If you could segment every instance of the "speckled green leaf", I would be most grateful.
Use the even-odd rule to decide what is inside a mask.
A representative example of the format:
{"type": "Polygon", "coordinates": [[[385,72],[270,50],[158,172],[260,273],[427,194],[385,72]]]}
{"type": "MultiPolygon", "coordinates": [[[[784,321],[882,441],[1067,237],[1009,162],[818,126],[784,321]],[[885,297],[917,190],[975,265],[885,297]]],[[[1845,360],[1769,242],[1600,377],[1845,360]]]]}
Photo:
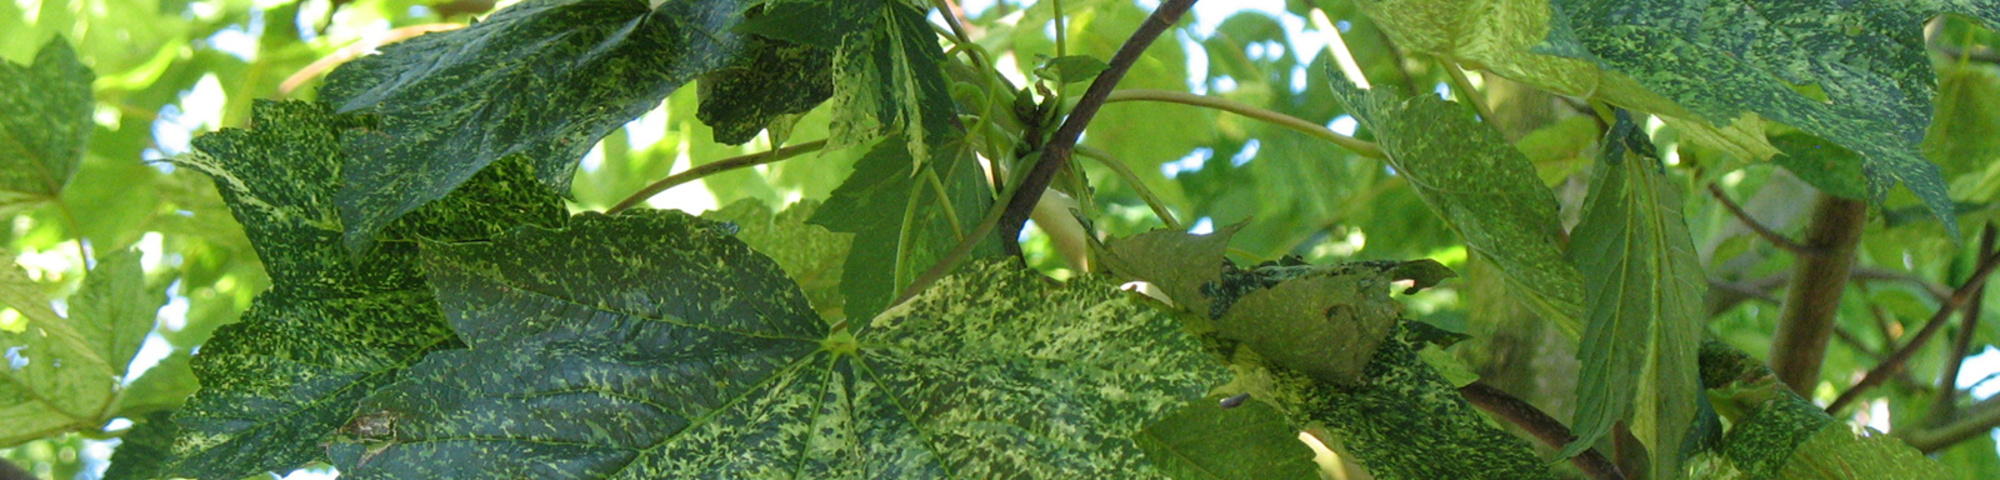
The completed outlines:
{"type": "Polygon", "coordinates": [[[664,2],[652,10],[644,0],[549,0],[518,4],[465,29],[419,37],[336,69],[319,95],[344,111],[378,114],[381,122],[368,134],[345,137],[343,149],[352,154],[338,198],[348,246],[359,249],[392,220],[444,195],[499,158],[520,152],[533,160],[538,178],[557,191],[565,191],[578,159],[608,133],[658,105],[661,100],[688,81],[713,72],[705,106],[740,110],[709,115],[730,125],[721,132],[740,142],[756,130],[742,123],[809,109],[818,80],[810,70],[761,71],[815,66],[815,53],[731,33],[747,3],[739,0],[689,0],[664,2]],[[800,85],[785,83],[798,78],[812,79],[800,85]]]}
{"type": "Polygon", "coordinates": [[[1311,450],[1298,439],[1298,432],[1283,414],[1265,402],[1248,398],[1232,409],[1221,406],[1224,396],[1212,396],[1185,407],[1149,427],[1136,439],[1152,462],[1170,477],[1180,480],[1315,480],[1321,478],[1311,450]]]}
{"type": "Polygon", "coordinates": [[[809,200],[797,203],[774,215],[767,207],[753,199],[744,199],[723,208],[702,214],[703,219],[730,222],[740,227],[736,237],[760,253],[773,259],[798,284],[821,317],[830,320],[844,318],[843,299],[838,289],[845,261],[854,236],[831,231],[822,226],[805,223],[819,208],[821,202],[809,200]]]}
{"type": "Polygon", "coordinates": [[[1451,382],[1429,367],[1414,351],[1415,347],[1400,331],[1382,345],[1365,371],[1366,384],[1354,387],[1340,387],[1314,380],[1300,372],[1274,367],[1261,374],[1270,392],[1269,398],[1290,416],[1295,424],[1321,428],[1331,436],[1329,443],[1338,443],[1344,453],[1380,480],[1489,479],[1529,480],[1555,478],[1526,442],[1497,427],[1457,393],[1451,382]]]}
{"type": "MultiPolygon", "coordinates": [[[[855,164],[855,170],[809,221],[835,231],[855,234],[840,280],[840,290],[845,297],[845,311],[851,319],[866,319],[881,311],[917,276],[929,268],[968,235],[994,201],[975,160],[968,152],[958,151],[918,166],[902,143],[892,139],[881,142],[855,164]]],[[[982,239],[973,252],[973,258],[999,254],[998,238],[982,239]]]]}
{"type": "Polygon", "coordinates": [[[1553,0],[1554,14],[1547,52],[1594,61],[1606,68],[1619,71],[1712,122],[1723,123],[1751,111],[1846,147],[1860,155],[1871,198],[1881,200],[1899,181],[1909,187],[1956,236],[1956,221],[1944,180],[1919,149],[1931,120],[1936,81],[1924,46],[1923,23],[1937,13],[1960,13],[1984,19],[1989,26],[2000,26],[2000,3],[1968,0],[1866,0],[1847,2],[1804,0],[1757,1],[1739,0],[1698,3],[1659,2],[1647,0],[1553,0]]]}
{"type": "Polygon", "coordinates": [[[134,426],[120,438],[120,443],[111,458],[111,464],[104,473],[104,480],[150,480],[158,477],[163,465],[173,459],[170,449],[179,429],[171,420],[172,410],[154,412],[141,417],[133,417],[134,426]]]}
{"type": "Polygon", "coordinates": [[[91,88],[95,75],[80,62],[68,42],[58,37],[42,47],[31,66],[0,61],[0,213],[10,206],[54,199],[72,179],[83,154],[86,143],[95,126],[91,118],[94,103],[91,88]]]}
{"type": "Polygon", "coordinates": [[[1526,295],[1542,314],[1573,335],[1582,332],[1583,300],[1582,279],[1575,267],[1564,258],[1558,239],[1562,231],[1553,194],[1544,187],[1524,155],[1491,126],[1469,117],[1463,108],[1428,94],[1407,98],[1381,90],[1363,92],[1337,74],[1330,76],[1335,95],[1377,140],[1392,167],[1409,182],[1435,214],[1446,220],[1465,238],[1468,248],[1496,262],[1516,292],[1526,295]]]}
{"type": "Polygon", "coordinates": [[[177,158],[177,163],[209,174],[265,264],[274,288],[259,295],[240,322],[220,328],[190,363],[203,388],[173,417],[177,433],[170,459],[158,463],[159,471],[124,470],[139,478],[168,474],[188,477],[234,479],[269,470],[284,472],[325,455],[317,443],[348,419],[355,402],[431,351],[459,345],[436,307],[434,297],[415,264],[415,239],[478,240],[521,224],[559,224],[565,215],[560,198],[540,185],[527,158],[517,155],[505,157],[447,196],[403,218],[383,231],[383,239],[365,257],[352,257],[342,245],[343,225],[335,201],[345,158],[340,147],[345,136],[377,134],[360,118],[332,113],[325,105],[301,102],[263,102],[255,106],[255,130],[225,130],[195,139],[196,153],[177,158]]]}
{"type": "Polygon", "coordinates": [[[732,228],[673,212],[637,211],[613,217],[585,213],[560,230],[526,228],[487,243],[436,244],[426,249],[426,265],[451,323],[472,348],[433,354],[393,386],[366,398],[332,450],[343,476],[355,478],[883,478],[1159,478],[1130,437],[1223,380],[1224,371],[1173,321],[1104,282],[1084,281],[1058,288],[1003,262],[979,263],[877,318],[856,335],[829,331],[777,265],[730,236],[732,228]]]}
{"type": "MultiPolygon", "coordinates": [[[[1570,256],[1583,273],[1590,314],[1579,349],[1578,411],[1573,427],[1578,437],[1561,455],[1574,455],[1611,432],[1613,424],[1624,421],[1652,454],[1650,478],[1672,479],[1685,477],[1683,441],[1696,419],[1701,388],[1697,360],[1705,316],[1703,300],[1708,288],[1681,210],[1683,205],[1677,185],[1667,180],[1656,159],[1636,155],[1623,159],[1623,149],[1607,148],[1608,161],[1597,165],[1582,220],[1573,233],[1570,256]]],[[[1645,135],[1635,132],[1641,142],[1645,135]]]]}
{"type": "Polygon", "coordinates": [[[1720,120],[1713,124],[1619,72],[1582,60],[1535,50],[1552,29],[1549,0],[1363,0],[1356,3],[1395,43],[1398,48],[1455,60],[1467,68],[1482,70],[1564,95],[1607,100],[1627,108],[1659,115],[1693,140],[1747,159],[1763,159],[1778,152],[1764,139],[1762,119],[1748,116],[1732,123],[1720,120]]]}
{"type": "Polygon", "coordinates": [[[1883,433],[1864,428],[1858,429],[1844,425],[1832,425],[1822,429],[1797,448],[1789,461],[1775,478],[1806,480],[1878,479],[1887,480],[1920,480],[1950,478],[1954,476],[1943,465],[1898,440],[1883,433]]]}
{"type": "Polygon", "coordinates": [[[901,0],[776,0],[766,3],[766,14],[746,21],[737,31],[835,50],[833,96],[829,102],[835,112],[829,148],[846,148],[888,135],[900,135],[916,162],[927,162],[962,134],[942,67],[946,60],[934,30],[922,11],[901,0]]]}

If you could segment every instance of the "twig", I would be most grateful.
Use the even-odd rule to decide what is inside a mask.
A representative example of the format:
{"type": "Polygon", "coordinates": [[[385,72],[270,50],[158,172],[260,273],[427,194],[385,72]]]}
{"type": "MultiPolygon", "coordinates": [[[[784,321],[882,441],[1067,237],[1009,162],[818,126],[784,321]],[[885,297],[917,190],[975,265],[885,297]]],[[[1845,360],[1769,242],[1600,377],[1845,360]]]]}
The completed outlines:
{"type": "Polygon", "coordinates": [[[1895,433],[1910,446],[1928,454],[1979,435],[1983,435],[2000,425],[2000,397],[1992,397],[1974,404],[1961,412],[1956,419],[1948,423],[1931,428],[1915,429],[1898,429],[1895,433]]]}
{"type": "Polygon", "coordinates": [[[1781,249],[1803,257],[1810,257],[1822,255],[1823,251],[1800,244],[1790,238],[1771,229],[1756,220],[1745,210],[1728,196],[1718,185],[1712,183],[1707,186],[1708,191],[1724,208],[1755,233],[1781,249]]]}
{"type": "Polygon", "coordinates": [[[1951,291],[1943,286],[1905,272],[1872,267],[1857,267],[1852,270],[1852,278],[1859,280],[1882,281],[1892,281],[1906,283],[1924,290],[1928,294],[1935,300],[1941,302],[1949,298],[1951,291]]]}
{"type": "MultiPolygon", "coordinates": [[[[1972,340],[1976,335],[1984,303],[1985,289],[1976,289],[1960,315],[1961,323],[1960,329],[1955,335],[1952,354],[1937,382],[1936,396],[1929,414],[1932,423],[1941,422],[1954,414],[1957,407],[1955,403],[1956,397],[1959,392],[1956,383],[1966,359],[1972,340]]],[[[1979,249],[1980,255],[1993,255],[1995,250],[1996,235],[2000,235],[2000,229],[1989,223],[1983,230],[1979,249]]]]}
{"type": "Polygon", "coordinates": [[[1108,153],[1086,145],[1078,145],[1075,150],[1078,155],[1097,160],[1132,188],[1158,217],[1167,228],[1177,230],[1185,229],[1161,199],[1128,167],[1108,153]]]}
{"type": "Polygon", "coordinates": [[[1447,73],[1454,92],[1460,101],[1466,103],[1482,121],[1491,122],[1494,117],[1492,111],[1474,88],[1465,72],[1454,59],[1439,57],[1440,65],[1447,73]]]}
{"type": "Polygon", "coordinates": [[[1221,110],[1268,122],[1318,138],[1332,142],[1361,156],[1378,159],[1386,158],[1384,154],[1376,144],[1340,134],[1318,124],[1278,112],[1227,99],[1166,90],[1140,89],[1125,89],[1111,92],[1104,103],[1132,101],[1155,101],[1205,107],[1221,110]]]}
{"type": "Polygon", "coordinates": [[[1940,330],[1950,315],[1964,308],[1977,291],[1981,290],[1995,268],[2000,266],[2000,253],[1982,252],[1982,256],[1976,269],[1963,285],[1955,289],[1949,300],[1939,308],[1920,330],[1910,337],[1909,341],[1864,375],[1860,381],[1843,393],[1827,406],[1827,412],[1835,412],[1857,399],[1861,393],[1885,381],[1922,347],[1940,330]]]}
{"type": "Polygon", "coordinates": [[[1028,213],[1035,209],[1035,203],[1060,171],[1069,164],[1070,150],[1076,147],[1076,141],[1111,96],[1111,91],[1146,51],[1148,46],[1181,19],[1196,0],[1166,0],[1153,12],[1111,57],[1110,67],[1099,73],[1070,112],[1069,116],[1042,147],[1041,155],[1012,197],[1007,200],[1007,209],[1000,217],[1000,238],[1011,240],[1020,236],[1022,223],[1028,221],[1028,213]]]}
{"type": "Polygon", "coordinates": [[[1062,125],[1044,146],[1035,165],[1019,185],[1009,186],[1004,208],[991,209],[978,225],[949,252],[911,282],[892,304],[899,304],[921,292],[956,268],[983,238],[1000,226],[1003,241],[1011,242],[1018,237],[1025,221],[1056,173],[1067,165],[1071,152],[1084,129],[1108,97],[1115,86],[1143,53],[1145,49],[1188,10],[1196,0],[1166,0],[1150,15],[1108,62],[1108,68],[1098,75],[1062,125]]]}
{"type": "MultiPolygon", "coordinates": [[[[1574,434],[1564,425],[1532,405],[1497,388],[1476,381],[1458,389],[1459,393],[1474,406],[1505,420],[1531,434],[1548,446],[1558,449],[1575,440],[1574,434]]],[[[1570,462],[1591,478],[1597,480],[1622,480],[1626,478],[1616,466],[1593,448],[1568,458],[1570,462]]]]}
{"type": "Polygon", "coordinates": [[[613,214],[633,207],[657,194],[673,187],[721,172],[785,160],[801,154],[821,150],[828,141],[823,139],[815,141],[797,144],[769,151],[733,157],[693,167],[680,173],[674,174],[648,185],[606,210],[606,213],[613,214]]]}

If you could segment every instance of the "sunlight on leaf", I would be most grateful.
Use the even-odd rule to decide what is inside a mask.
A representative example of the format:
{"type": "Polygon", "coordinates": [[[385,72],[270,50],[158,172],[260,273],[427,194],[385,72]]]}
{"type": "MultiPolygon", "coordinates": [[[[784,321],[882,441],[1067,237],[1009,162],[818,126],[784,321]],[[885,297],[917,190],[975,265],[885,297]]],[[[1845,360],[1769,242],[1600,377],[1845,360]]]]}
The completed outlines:
{"type": "Polygon", "coordinates": [[[433,354],[394,385],[367,398],[332,454],[343,473],[357,479],[516,476],[576,478],[839,478],[861,476],[896,478],[1162,478],[1141,456],[1131,436],[1223,380],[1224,371],[1173,321],[1102,282],[1054,287],[1003,262],[985,263],[955,275],[852,335],[828,331],[776,264],[730,237],[729,227],[674,212],[634,211],[616,217],[584,213],[563,230],[524,229],[487,243],[434,244],[426,249],[426,264],[451,323],[472,348],[433,354]]]}
{"type": "Polygon", "coordinates": [[[0,213],[6,213],[16,206],[55,199],[73,177],[94,127],[90,114],[94,103],[90,86],[95,77],[91,70],[80,62],[68,42],[58,37],[41,48],[32,65],[24,66],[0,60],[0,213]]]}

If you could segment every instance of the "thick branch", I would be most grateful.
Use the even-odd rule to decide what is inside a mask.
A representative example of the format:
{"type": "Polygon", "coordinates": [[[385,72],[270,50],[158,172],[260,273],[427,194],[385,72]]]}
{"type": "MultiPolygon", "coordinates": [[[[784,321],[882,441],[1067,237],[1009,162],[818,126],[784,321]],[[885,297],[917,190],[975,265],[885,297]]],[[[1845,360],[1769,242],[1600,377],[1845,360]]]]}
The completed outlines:
{"type": "Polygon", "coordinates": [[[1862,379],[1827,406],[1827,412],[1836,412],[1848,404],[1858,399],[1859,395],[1867,390],[1884,382],[1902,367],[1946,322],[1951,314],[1963,309],[1975,292],[1980,291],[1990,275],[2000,263],[2000,255],[1981,251],[1982,255],[1977,268],[1964,284],[1955,289],[1949,300],[1942,305],[1920,330],[1910,337],[1907,343],[1892,353],[1889,357],[1865,374],[1862,379]]]}
{"type": "Polygon", "coordinates": [[[1781,381],[1802,395],[1807,395],[1817,383],[1831,332],[1831,327],[1854,262],[1854,250],[1866,218],[1866,203],[1820,193],[1804,247],[1824,254],[1813,256],[1800,256],[1788,289],[1769,359],[1771,366],[1781,381]]]}
{"type": "MultiPolygon", "coordinates": [[[[1471,404],[1512,424],[1530,433],[1549,447],[1560,448],[1575,440],[1575,436],[1567,427],[1534,406],[1504,391],[1479,382],[1475,382],[1462,387],[1458,390],[1471,404]]],[[[1615,465],[1594,449],[1589,449],[1569,458],[1570,462],[1591,478],[1597,480],[1622,480],[1626,478],[1615,465]]]]}

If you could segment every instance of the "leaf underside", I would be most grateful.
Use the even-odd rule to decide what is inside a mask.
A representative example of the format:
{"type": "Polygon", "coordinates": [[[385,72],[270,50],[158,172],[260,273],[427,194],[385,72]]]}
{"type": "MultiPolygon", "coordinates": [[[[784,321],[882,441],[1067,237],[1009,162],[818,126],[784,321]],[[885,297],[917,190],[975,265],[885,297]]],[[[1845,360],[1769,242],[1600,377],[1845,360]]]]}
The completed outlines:
{"type": "Polygon", "coordinates": [[[1697,4],[1635,0],[1557,0],[1546,52],[1592,61],[1622,73],[1710,121],[1721,124],[1750,112],[1793,126],[1858,153],[1871,197],[1879,202],[1899,181],[1909,187],[1956,236],[1955,214],[1939,169],[1924,158],[1920,146],[1931,123],[1936,81],[1923,41],[1922,24],[1937,13],[1959,13],[1984,20],[1990,26],[2000,26],[2000,3],[1951,0],[1916,2],[1889,0],[1830,2],[1802,0],[1760,1],[1736,0],[1697,4]]]}
{"type": "MultiPolygon", "coordinates": [[[[1660,170],[1657,160],[1636,155],[1621,160],[1622,149],[1608,148],[1609,161],[1598,164],[1583,218],[1573,234],[1571,257],[1583,273],[1589,309],[1588,321],[1579,349],[1578,410],[1573,427],[1578,437],[1563,450],[1563,456],[1576,454],[1611,432],[1614,424],[1625,420],[1652,455],[1652,478],[1683,478],[1684,440],[1696,419],[1701,388],[1697,360],[1703,329],[1703,300],[1708,287],[1682,213],[1681,195],[1660,170]]],[[[1647,141],[1626,118],[1619,125],[1630,128],[1637,141],[1647,141]]]]}
{"type": "Polygon", "coordinates": [[[719,124],[721,140],[741,143],[775,115],[804,112],[826,98],[824,74],[814,68],[827,63],[825,51],[730,33],[742,19],[742,0],[696,0],[664,2],[655,11],[643,0],[550,0],[513,6],[465,29],[423,36],[385,48],[383,53],[346,64],[330,75],[319,96],[345,112],[367,112],[380,121],[368,133],[344,137],[343,150],[351,155],[337,198],[347,246],[363,250],[388,223],[445,195],[490,164],[513,153],[532,159],[536,176],[553,191],[566,192],[578,160],[605,135],[655,107],[670,93],[699,76],[708,81],[702,105],[729,111],[704,113],[719,124]]]}
{"type": "Polygon", "coordinates": [[[729,237],[729,228],[674,212],[636,211],[613,217],[585,213],[563,230],[524,229],[490,242],[427,246],[425,263],[452,325],[472,348],[433,354],[394,385],[363,400],[356,427],[332,451],[343,476],[374,478],[1160,478],[1130,437],[1220,381],[1224,373],[1174,322],[1104,283],[1084,281],[1059,289],[1001,262],[974,265],[879,318],[853,337],[831,333],[776,264],[729,237]]]}
{"type": "Polygon", "coordinates": [[[1362,91],[1338,74],[1330,74],[1333,91],[1363,127],[1374,135],[1394,169],[1407,179],[1431,210],[1450,224],[1464,238],[1468,248],[1495,262],[1506,277],[1511,291],[1529,298],[1542,314],[1573,335],[1582,331],[1583,294],[1581,277],[1574,266],[1563,257],[1558,237],[1562,231],[1554,196],[1537,178],[1533,165],[1491,125],[1467,116],[1461,107],[1427,94],[1406,98],[1386,90],[1362,91]]]}

